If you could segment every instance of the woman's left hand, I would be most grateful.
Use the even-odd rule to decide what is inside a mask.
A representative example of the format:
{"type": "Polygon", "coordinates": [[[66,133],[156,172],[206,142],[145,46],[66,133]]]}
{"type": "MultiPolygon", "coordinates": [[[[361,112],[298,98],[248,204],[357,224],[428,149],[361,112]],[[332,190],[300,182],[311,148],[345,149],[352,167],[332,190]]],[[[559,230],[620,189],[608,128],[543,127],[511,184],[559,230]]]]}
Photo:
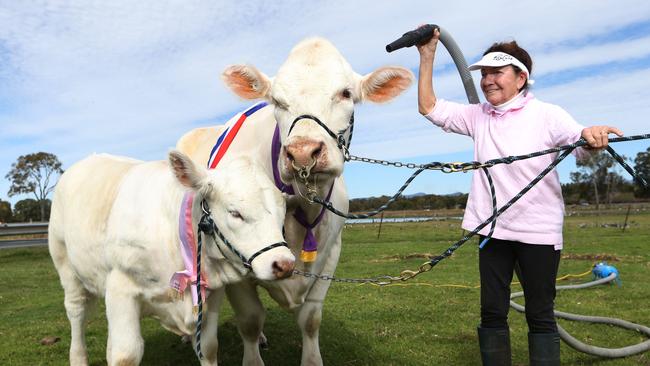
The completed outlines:
{"type": "Polygon", "coordinates": [[[608,143],[608,134],[613,133],[621,137],[623,136],[623,132],[619,129],[615,127],[607,126],[591,126],[583,129],[581,133],[581,137],[585,139],[588,144],[588,148],[598,149],[602,149],[607,147],[608,143]]]}

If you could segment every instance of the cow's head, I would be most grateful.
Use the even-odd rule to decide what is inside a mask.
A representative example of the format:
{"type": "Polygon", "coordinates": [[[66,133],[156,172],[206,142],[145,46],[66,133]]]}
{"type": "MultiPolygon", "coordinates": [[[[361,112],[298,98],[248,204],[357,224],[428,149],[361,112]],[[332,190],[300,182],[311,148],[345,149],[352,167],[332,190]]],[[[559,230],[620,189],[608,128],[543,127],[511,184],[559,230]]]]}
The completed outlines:
{"type": "Polygon", "coordinates": [[[284,182],[293,181],[297,168],[313,166],[310,173],[324,178],[316,181],[323,182],[342,174],[344,160],[339,141],[332,137],[328,130],[335,134],[342,133],[344,143],[350,140],[350,125],[355,103],[367,100],[378,103],[387,102],[409,87],[413,80],[413,73],[403,67],[383,67],[363,76],[354,72],[348,63],[330,42],[321,38],[310,38],[298,44],[293,50],[274,78],[270,78],[251,65],[235,65],[227,67],[223,74],[224,82],[239,96],[246,99],[264,99],[274,106],[275,118],[279,125],[282,148],[279,167],[284,182]],[[325,128],[316,123],[316,119],[322,122],[325,128]]]}
{"type": "MultiPolygon", "coordinates": [[[[223,163],[218,169],[210,170],[195,165],[190,158],[177,151],[171,151],[169,155],[170,166],[178,181],[195,192],[198,203],[202,198],[206,202],[212,219],[226,240],[249,261],[255,276],[263,280],[270,280],[284,278],[292,274],[295,258],[284,242],[282,230],[286,210],[284,198],[264,172],[263,168],[247,157],[243,157],[223,163]],[[280,246],[273,246],[277,243],[284,243],[280,246]]],[[[242,264],[242,259],[220,242],[221,247],[206,245],[204,250],[210,257],[221,258],[223,254],[233,262],[242,264]]],[[[202,207],[195,207],[196,217],[201,214],[202,207]]]]}

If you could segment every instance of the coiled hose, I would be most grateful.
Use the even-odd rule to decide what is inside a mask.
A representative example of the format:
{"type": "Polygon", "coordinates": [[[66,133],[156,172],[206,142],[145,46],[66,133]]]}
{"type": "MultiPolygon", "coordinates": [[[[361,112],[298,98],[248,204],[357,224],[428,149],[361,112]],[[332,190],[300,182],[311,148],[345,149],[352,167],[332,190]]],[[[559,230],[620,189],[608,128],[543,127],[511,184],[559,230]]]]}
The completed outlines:
{"type": "MultiPolygon", "coordinates": [[[[610,358],[619,358],[641,353],[650,350],[650,339],[635,345],[619,348],[607,348],[594,346],[586,344],[578,340],[570,334],[558,324],[557,326],[561,339],[571,347],[581,352],[601,357],[610,358]]],[[[626,329],[637,331],[650,337],[650,328],[623,320],[615,318],[592,316],[587,316],[557,311],[554,312],[555,317],[569,320],[612,325],[626,329]]],[[[615,281],[618,277],[618,272],[607,275],[607,277],[598,279],[584,284],[574,285],[557,286],[556,290],[579,289],[591,287],[615,281]]],[[[516,310],[523,313],[525,311],[525,307],[514,302],[513,299],[523,296],[523,291],[511,294],[510,306],[516,310]]]]}

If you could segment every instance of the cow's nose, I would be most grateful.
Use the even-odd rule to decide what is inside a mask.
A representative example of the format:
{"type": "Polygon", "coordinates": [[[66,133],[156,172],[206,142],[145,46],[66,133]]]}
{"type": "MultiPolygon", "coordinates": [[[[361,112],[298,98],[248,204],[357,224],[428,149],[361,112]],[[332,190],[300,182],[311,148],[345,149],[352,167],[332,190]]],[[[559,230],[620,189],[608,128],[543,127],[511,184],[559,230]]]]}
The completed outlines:
{"type": "Polygon", "coordinates": [[[314,161],[318,160],[324,152],[325,147],[324,143],[312,140],[300,140],[290,144],[286,148],[287,158],[298,167],[306,167],[312,165],[314,161]]]}
{"type": "Polygon", "coordinates": [[[273,273],[277,279],[281,279],[285,278],[290,277],[293,272],[294,266],[294,261],[292,260],[284,259],[273,262],[273,273]]]}

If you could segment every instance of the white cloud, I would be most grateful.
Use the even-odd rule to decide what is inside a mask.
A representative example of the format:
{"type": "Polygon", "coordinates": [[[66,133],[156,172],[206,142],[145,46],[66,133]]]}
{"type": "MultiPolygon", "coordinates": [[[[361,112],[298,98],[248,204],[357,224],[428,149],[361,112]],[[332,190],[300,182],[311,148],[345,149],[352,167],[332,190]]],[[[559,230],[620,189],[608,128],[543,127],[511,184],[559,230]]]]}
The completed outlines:
{"type": "Polygon", "coordinates": [[[539,55],[535,61],[537,70],[532,73],[543,74],[568,70],[576,68],[598,65],[603,65],[612,62],[623,62],[641,58],[650,55],[650,36],[637,39],[611,42],[594,46],[588,46],[577,49],[566,47],[552,52],[539,55]]]}
{"type": "MultiPolygon", "coordinates": [[[[650,51],[650,37],[627,37],[619,30],[650,22],[650,4],[644,1],[587,1],[455,2],[440,4],[429,1],[388,2],[339,0],[326,2],[272,1],[80,1],[0,2],[0,172],[3,176],[19,155],[43,150],[57,154],[66,166],[92,152],[110,152],[145,159],[160,159],[185,130],[215,120],[223,120],[246,105],[223,86],[218,76],[225,66],[233,63],[253,63],[270,76],[274,74],[293,45],[306,36],[321,35],[333,41],[357,71],[364,74],[384,64],[395,64],[417,68],[417,51],[410,49],[387,54],[383,46],[419,23],[437,22],[450,32],[471,61],[494,41],[515,37],[535,57],[537,80],[548,74],[646,57],[650,51]],[[604,44],[593,43],[593,39],[605,39],[604,44]],[[617,38],[607,37],[617,31],[617,38]]],[[[418,116],[414,87],[394,102],[383,106],[368,105],[359,108],[353,148],[355,153],[385,158],[404,158],[471,150],[471,143],[462,137],[445,134],[418,116]],[[395,141],[385,144],[389,135],[395,141]]],[[[628,133],[644,132],[639,117],[648,114],[648,65],[632,70],[604,69],[602,74],[569,81],[561,85],[535,91],[539,98],[562,105],[580,121],[607,121],[623,127],[628,133]]],[[[435,73],[436,91],[440,97],[463,101],[463,93],[455,70],[435,73]]],[[[445,70],[451,59],[440,51],[435,70],[445,70]]],[[[0,198],[8,191],[8,182],[0,178],[0,198]]]]}

